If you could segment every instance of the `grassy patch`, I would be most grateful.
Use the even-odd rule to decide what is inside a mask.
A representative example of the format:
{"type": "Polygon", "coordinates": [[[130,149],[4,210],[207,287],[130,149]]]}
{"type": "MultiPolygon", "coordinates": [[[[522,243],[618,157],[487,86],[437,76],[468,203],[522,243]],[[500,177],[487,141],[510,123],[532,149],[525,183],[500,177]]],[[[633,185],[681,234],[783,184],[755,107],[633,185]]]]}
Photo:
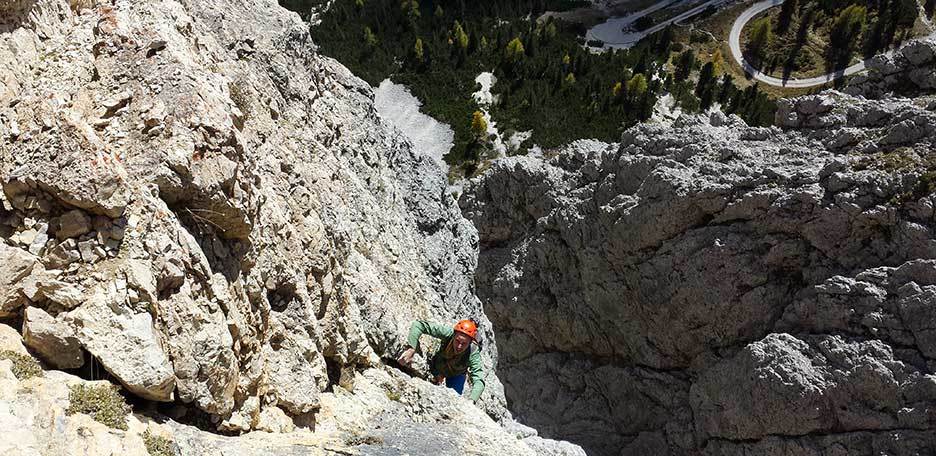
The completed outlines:
{"type": "Polygon", "coordinates": [[[40,365],[32,356],[24,355],[8,350],[0,351],[0,359],[6,359],[11,360],[13,364],[12,371],[18,380],[24,380],[42,375],[43,371],[40,365]]]}
{"type": "Polygon", "coordinates": [[[127,416],[132,410],[119,393],[116,385],[104,384],[89,386],[82,384],[70,386],[69,399],[69,406],[65,413],[71,415],[77,413],[87,414],[97,421],[110,427],[123,430],[127,430],[127,416]]]}
{"type": "Polygon", "coordinates": [[[392,401],[399,402],[401,401],[401,395],[400,393],[395,391],[387,390],[385,393],[386,397],[392,401]]]}
{"type": "Polygon", "coordinates": [[[742,43],[749,45],[751,30],[759,18],[765,18],[770,22],[771,36],[761,50],[746,49],[746,59],[763,71],[776,77],[805,78],[819,76],[844,68],[861,60],[900,44],[913,36],[913,29],[917,12],[915,0],[890,0],[882,2],[866,2],[854,0],[845,0],[833,2],[818,0],[789,0],[779,7],[771,8],[749,22],[742,33],[742,43]]]}
{"type": "Polygon", "coordinates": [[[906,147],[901,147],[893,150],[863,156],[856,161],[852,167],[855,171],[861,171],[871,169],[882,170],[890,172],[898,171],[920,165],[922,165],[928,170],[933,168],[933,164],[926,161],[920,164],[912,148],[906,147]]]}
{"type": "Polygon", "coordinates": [[[152,456],[174,456],[175,454],[174,444],[171,440],[165,437],[152,434],[148,428],[143,435],[143,439],[148,453],[152,456]]]}
{"type": "MultiPolygon", "coordinates": [[[[689,46],[694,49],[701,62],[710,61],[717,51],[724,57],[723,71],[731,76],[733,81],[741,88],[745,88],[754,85],[756,81],[748,77],[742,68],[734,59],[728,44],[730,31],[735,20],[743,11],[749,7],[751,3],[742,3],[721,10],[717,13],[698,22],[695,27],[712,34],[715,39],[704,42],[690,42],[689,46]]],[[[784,97],[795,97],[815,92],[821,88],[789,88],[760,84],[758,89],[773,99],[784,97]]]]}

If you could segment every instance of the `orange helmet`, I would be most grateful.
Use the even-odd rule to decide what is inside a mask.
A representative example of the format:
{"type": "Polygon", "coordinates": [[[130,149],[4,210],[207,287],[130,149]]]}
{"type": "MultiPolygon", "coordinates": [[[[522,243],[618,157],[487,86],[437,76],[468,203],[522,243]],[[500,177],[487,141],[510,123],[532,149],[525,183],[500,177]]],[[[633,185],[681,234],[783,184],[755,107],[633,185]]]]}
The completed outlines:
{"type": "Polygon", "coordinates": [[[477,324],[475,321],[468,319],[460,321],[454,325],[454,330],[463,333],[476,340],[477,332],[477,324]]]}

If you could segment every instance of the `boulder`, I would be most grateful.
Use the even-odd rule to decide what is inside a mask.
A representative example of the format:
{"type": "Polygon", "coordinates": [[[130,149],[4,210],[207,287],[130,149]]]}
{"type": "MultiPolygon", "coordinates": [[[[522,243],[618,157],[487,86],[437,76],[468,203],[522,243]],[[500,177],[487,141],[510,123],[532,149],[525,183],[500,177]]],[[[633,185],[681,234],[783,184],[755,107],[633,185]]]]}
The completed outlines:
{"type": "Polygon", "coordinates": [[[275,433],[290,432],[294,430],[295,426],[292,420],[281,408],[275,407],[264,407],[259,414],[256,429],[275,433]]]}
{"type": "Polygon", "coordinates": [[[16,314],[21,306],[27,302],[26,298],[22,291],[22,280],[29,275],[38,262],[35,256],[23,250],[0,243],[0,317],[8,317],[16,314]]]}
{"type": "Polygon", "coordinates": [[[5,324],[0,324],[0,351],[11,351],[23,355],[29,355],[29,352],[23,344],[23,339],[19,332],[13,328],[5,324]]]}
{"type": "Polygon", "coordinates": [[[51,366],[58,369],[72,369],[81,367],[84,363],[83,351],[71,324],[63,318],[54,318],[43,310],[37,307],[27,307],[24,313],[23,336],[24,343],[47,363],[51,366]]]}
{"type": "Polygon", "coordinates": [[[106,291],[100,289],[80,307],[69,313],[77,332],[76,336],[82,346],[102,363],[104,368],[115,377],[131,392],[146,399],[157,401],[172,401],[176,380],[172,365],[165,351],[150,314],[127,307],[119,297],[108,295],[106,291]]]}
{"type": "Polygon", "coordinates": [[[91,219],[86,215],[84,211],[78,210],[71,210],[62,215],[58,220],[58,224],[55,236],[60,240],[71,238],[75,238],[91,231],[91,219]]]}
{"type": "Polygon", "coordinates": [[[44,301],[46,306],[54,305],[59,309],[70,310],[80,305],[87,298],[82,288],[78,285],[58,280],[59,271],[36,268],[28,277],[23,280],[23,294],[33,302],[44,301]]]}

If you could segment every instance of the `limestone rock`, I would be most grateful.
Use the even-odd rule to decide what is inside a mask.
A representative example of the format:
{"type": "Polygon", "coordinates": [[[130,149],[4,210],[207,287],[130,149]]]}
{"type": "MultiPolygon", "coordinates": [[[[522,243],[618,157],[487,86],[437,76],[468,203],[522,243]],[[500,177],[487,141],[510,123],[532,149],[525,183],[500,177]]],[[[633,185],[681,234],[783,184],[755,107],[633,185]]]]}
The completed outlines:
{"type": "Polygon", "coordinates": [[[890,347],[878,341],[850,342],[836,336],[821,336],[805,341],[786,334],[772,334],[760,341],[749,345],[737,355],[705,372],[691,390],[697,426],[706,436],[730,440],[759,440],[771,435],[801,436],[811,434],[897,428],[926,429],[931,425],[926,404],[932,402],[936,393],[936,377],[923,374],[895,359],[890,347]],[[733,389],[749,393],[729,395],[725,391],[733,389]],[[784,410],[782,414],[775,413],[778,408],[784,410]]]}
{"type": "MultiPolygon", "coordinates": [[[[496,369],[498,354],[493,331],[474,292],[477,234],[448,193],[446,177],[375,113],[371,88],[333,60],[317,54],[305,23],[272,0],[237,2],[119,2],[73,11],[66,2],[36,0],[14,31],[0,28],[0,181],[3,191],[1,235],[5,252],[25,261],[31,251],[48,274],[31,276],[27,267],[0,274],[5,316],[22,317],[22,279],[29,276],[30,305],[70,324],[78,342],[132,394],[165,402],[177,391],[177,400],[210,415],[211,422],[230,432],[255,429],[260,411],[275,407],[302,423],[321,406],[321,395],[336,386],[327,373],[379,367],[402,351],[409,324],[419,317],[448,324],[470,316],[482,322],[487,388],[479,405],[493,418],[509,416],[496,369]]],[[[73,336],[60,327],[59,341],[73,336]]]]}
{"type": "Polygon", "coordinates": [[[55,234],[58,239],[74,238],[87,233],[91,230],[91,220],[83,211],[77,210],[72,210],[62,215],[59,219],[59,225],[55,234]]]}
{"type": "MultiPolygon", "coordinates": [[[[67,414],[70,387],[78,385],[92,386],[106,384],[102,381],[89,382],[59,371],[46,371],[43,376],[19,382],[12,373],[9,360],[0,360],[0,428],[5,437],[0,443],[0,453],[11,454],[105,454],[147,455],[145,437],[159,437],[178,454],[183,456],[279,454],[327,455],[407,453],[416,456],[466,453],[490,456],[507,454],[525,456],[544,454],[583,454],[579,452],[541,453],[505,431],[489,417],[450,392],[392,370],[370,369],[354,373],[354,383],[359,386],[353,394],[340,388],[333,392],[323,393],[323,407],[317,415],[314,429],[287,432],[252,432],[236,437],[220,436],[162,416],[155,420],[149,415],[128,414],[126,431],[112,429],[84,414],[67,414]],[[54,419],[55,427],[46,425],[54,419]]],[[[281,409],[271,405],[259,413],[258,428],[273,431],[289,431],[293,423],[281,409]]]]}
{"type": "Polygon", "coordinates": [[[574,143],[552,158],[512,157],[494,162],[488,173],[467,184],[459,203],[480,234],[481,255],[476,275],[479,291],[497,331],[499,372],[517,420],[540,430],[538,435],[580,443],[590,454],[801,454],[794,448],[807,448],[823,455],[841,444],[847,453],[858,452],[871,440],[902,454],[934,444],[922,436],[936,425],[928,418],[934,353],[933,276],[935,257],[931,152],[936,145],[936,117],[914,78],[936,66],[923,48],[931,44],[914,44],[900,52],[918,53],[916,69],[893,74],[893,83],[918,89],[910,98],[865,98],[846,89],[780,101],[775,127],[750,128],[736,117],[682,116],[669,125],[649,123],[626,129],[619,144],[574,143]]]}
{"type": "Polygon", "coordinates": [[[23,294],[21,281],[30,273],[37,264],[38,259],[26,251],[0,243],[0,317],[5,317],[13,314],[27,301],[23,294]]]}
{"type": "Polygon", "coordinates": [[[537,436],[533,436],[521,440],[535,453],[540,456],[586,456],[585,451],[579,446],[563,441],[555,441],[537,436]]]}
{"type": "Polygon", "coordinates": [[[172,366],[153,324],[153,319],[149,313],[137,311],[124,305],[115,297],[102,290],[92,296],[79,308],[69,313],[77,332],[77,337],[83,347],[102,362],[105,368],[133,393],[147,399],[158,401],[171,401],[176,380],[172,366]]]}
{"type": "Polygon", "coordinates": [[[5,324],[0,324],[0,351],[12,351],[24,355],[29,355],[28,351],[24,345],[21,335],[13,328],[5,324]]]}
{"type": "Polygon", "coordinates": [[[87,297],[79,286],[58,280],[58,271],[35,268],[31,274],[23,280],[22,284],[24,295],[34,302],[46,301],[45,306],[55,305],[59,309],[70,310],[80,305],[87,297]]]}
{"type": "Polygon", "coordinates": [[[26,345],[35,352],[46,362],[53,367],[60,369],[72,369],[81,367],[84,363],[83,353],[73,327],[63,319],[54,318],[38,307],[29,307],[24,311],[23,334],[23,339],[26,345]]]}
{"type": "Polygon", "coordinates": [[[895,92],[906,95],[913,95],[921,92],[936,89],[936,74],[932,71],[936,60],[936,38],[930,36],[922,39],[910,41],[891,55],[884,54],[873,57],[867,66],[869,70],[869,74],[853,78],[844,91],[854,95],[862,95],[869,98],[881,98],[895,92]]]}
{"type": "Polygon", "coordinates": [[[275,433],[292,432],[295,428],[292,419],[281,409],[277,407],[265,407],[260,413],[258,417],[258,423],[256,429],[275,433]]]}

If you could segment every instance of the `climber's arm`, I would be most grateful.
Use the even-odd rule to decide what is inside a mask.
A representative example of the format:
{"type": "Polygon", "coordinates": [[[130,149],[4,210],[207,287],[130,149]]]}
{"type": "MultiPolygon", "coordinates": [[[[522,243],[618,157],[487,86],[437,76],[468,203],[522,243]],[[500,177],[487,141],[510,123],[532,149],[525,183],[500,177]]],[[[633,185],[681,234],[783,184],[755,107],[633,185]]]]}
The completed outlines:
{"type": "Polygon", "coordinates": [[[472,385],[469,398],[473,401],[477,401],[481,395],[485,387],[484,375],[480,351],[473,351],[469,358],[469,374],[472,385]]]}
{"type": "Polygon", "coordinates": [[[402,365],[409,366],[413,358],[418,347],[419,339],[421,335],[426,334],[441,339],[452,337],[454,333],[454,329],[450,327],[441,325],[423,320],[417,320],[412,323],[407,341],[408,348],[398,357],[398,362],[402,365]]]}
{"type": "Polygon", "coordinates": [[[411,325],[407,342],[410,347],[414,348],[418,348],[419,337],[424,334],[426,334],[439,339],[444,339],[452,337],[454,333],[454,328],[447,326],[438,324],[424,320],[416,320],[411,325]]]}

